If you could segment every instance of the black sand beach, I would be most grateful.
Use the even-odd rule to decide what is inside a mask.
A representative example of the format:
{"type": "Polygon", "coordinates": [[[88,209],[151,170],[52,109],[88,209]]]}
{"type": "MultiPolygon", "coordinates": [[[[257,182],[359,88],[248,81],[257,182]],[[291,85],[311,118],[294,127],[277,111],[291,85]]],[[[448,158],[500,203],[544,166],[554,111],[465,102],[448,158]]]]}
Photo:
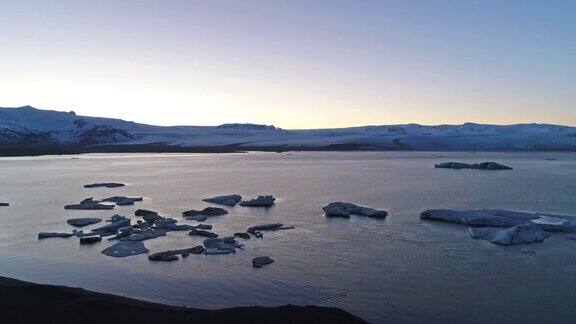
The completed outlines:
{"type": "Polygon", "coordinates": [[[144,323],[186,323],[197,322],[226,323],[365,323],[364,321],[340,309],[314,306],[297,306],[289,305],[278,307],[251,307],[233,308],[218,310],[207,310],[172,306],[141,301],[114,295],[91,292],[83,289],[58,286],[36,284],[3,277],[0,277],[0,307],[2,315],[2,323],[129,323],[133,322],[144,323]]]}

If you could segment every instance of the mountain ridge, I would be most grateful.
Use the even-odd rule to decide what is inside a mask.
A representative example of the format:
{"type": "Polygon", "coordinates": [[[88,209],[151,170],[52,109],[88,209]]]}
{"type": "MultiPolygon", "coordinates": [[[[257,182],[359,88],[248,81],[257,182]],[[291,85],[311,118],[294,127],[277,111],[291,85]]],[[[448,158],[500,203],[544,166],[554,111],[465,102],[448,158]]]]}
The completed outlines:
{"type": "Polygon", "coordinates": [[[428,151],[576,151],[576,127],[541,123],[505,125],[493,125],[468,122],[460,125],[422,125],[413,123],[396,125],[375,125],[325,129],[287,130],[268,125],[232,123],[215,126],[157,126],[110,118],[77,115],[73,110],[68,112],[38,109],[30,106],[13,108],[0,108],[0,155],[8,155],[16,149],[26,155],[27,149],[31,152],[47,149],[78,152],[109,151],[119,152],[145,151],[226,151],[259,150],[269,151],[300,150],[405,150],[428,151]]]}

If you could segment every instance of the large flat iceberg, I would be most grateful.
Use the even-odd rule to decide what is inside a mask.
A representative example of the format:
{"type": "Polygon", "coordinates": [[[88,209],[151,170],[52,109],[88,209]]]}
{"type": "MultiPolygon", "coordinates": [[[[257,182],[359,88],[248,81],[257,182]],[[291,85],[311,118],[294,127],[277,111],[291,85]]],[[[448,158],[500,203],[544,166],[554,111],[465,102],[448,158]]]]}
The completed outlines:
{"type": "Polygon", "coordinates": [[[552,235],[546,232],[540,227],[534,224],[524,224],[505,229],[489,227],[481,228],[469,228],[469,233],[472,238],[487,240],[495,244],[506,245],[527,244],[541,242],[552,235]]]}

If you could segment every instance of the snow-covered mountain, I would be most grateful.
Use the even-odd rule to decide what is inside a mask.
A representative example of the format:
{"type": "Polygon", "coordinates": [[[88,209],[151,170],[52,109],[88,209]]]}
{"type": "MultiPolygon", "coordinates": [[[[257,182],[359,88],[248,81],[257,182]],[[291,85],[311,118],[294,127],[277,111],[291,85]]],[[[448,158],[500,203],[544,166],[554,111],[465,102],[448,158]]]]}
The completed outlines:
{"type": "Polygon", "coordinates": [[[74,148],[78,151],[137,151],[141,149],[169,151],[178,151],[210,148],[214,150],[400,150],[492,151],[507,150],[535,151],[540,150],[576,150],[576,128],[572,127],[546,124],[490,125],[474,124],[426,126],[417,124],[370,126],[335,129],[285,130],[272,126],[251,124],[226,124],[218,126],[177,126],[165,127],[141,124],[117,119],[79,116],[72,112],[49,111],[26,106],[17,108],[0,108],[0,153],[17,148],[21,150],[43,148],[74,148]]]}

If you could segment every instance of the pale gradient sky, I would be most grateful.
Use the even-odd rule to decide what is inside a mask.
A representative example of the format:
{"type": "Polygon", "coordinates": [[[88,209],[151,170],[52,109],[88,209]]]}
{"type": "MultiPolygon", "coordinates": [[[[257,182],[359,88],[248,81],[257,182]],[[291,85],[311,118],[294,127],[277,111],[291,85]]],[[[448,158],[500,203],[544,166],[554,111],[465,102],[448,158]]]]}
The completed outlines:
{"type": "Polygon", "coordinates": [[[286,128],[317,128],[417,122],[427,124],[474,122],[502,124],[526,122],[543,122],[576,125],[576,1],[505,0],[399,1],[326,0],[148,1],[50,1],[46,0],[0,1],[0,106],[9,107],[28,105],[59,110],[75,110],[78,114],[113,117],[160,125],[214,125],[230,122],[247,122],[271,124],[286,128]]]}

